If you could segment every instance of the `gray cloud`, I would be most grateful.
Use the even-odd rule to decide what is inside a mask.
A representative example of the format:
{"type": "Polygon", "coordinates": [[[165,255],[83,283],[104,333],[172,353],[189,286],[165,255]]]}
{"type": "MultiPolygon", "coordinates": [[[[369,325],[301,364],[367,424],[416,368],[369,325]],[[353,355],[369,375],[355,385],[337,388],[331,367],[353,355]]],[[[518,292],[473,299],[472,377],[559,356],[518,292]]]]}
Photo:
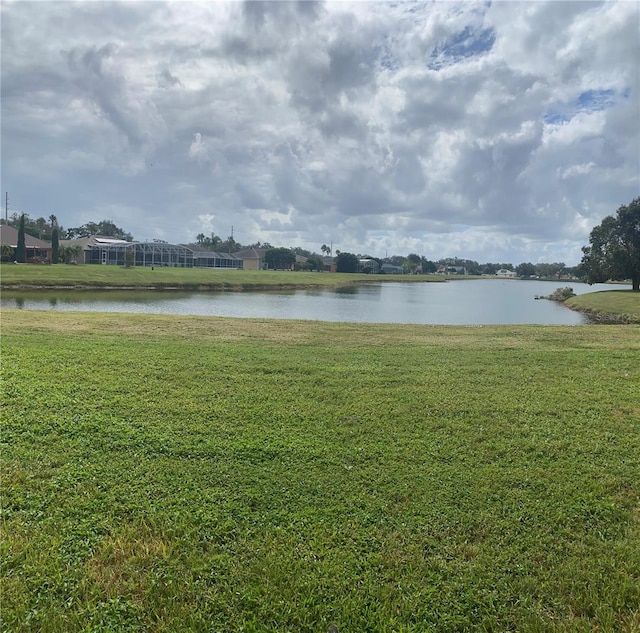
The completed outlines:
{"type": "Polygon", "coordinates": [[[593,225],[639,194],[640,136],[639,6],[630,2],[366,3],[254,2],[242,3],[78,3],[55,1],[2,3],[2,184],[19,208],[36,217],[54,212],[66,227],[110,216],[140,239],[190,240],[201,231],[227,235],[231,227],[242,242],[294,243],[314,249],[332,239],[336,248],[374,254],[420,252],[430,257],[454,255],[492,261],[552,259],[575,263],[593,225]]]}

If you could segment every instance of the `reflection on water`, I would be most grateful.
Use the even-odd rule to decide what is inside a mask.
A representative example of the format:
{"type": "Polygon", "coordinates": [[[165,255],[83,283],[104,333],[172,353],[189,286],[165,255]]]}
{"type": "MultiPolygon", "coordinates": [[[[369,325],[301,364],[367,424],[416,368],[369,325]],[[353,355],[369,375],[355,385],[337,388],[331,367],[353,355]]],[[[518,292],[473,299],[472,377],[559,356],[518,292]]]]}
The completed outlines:
{"type": "MultiPolygon", "coordinates": [[[[256,292],[207,292],[127,290],[75,291],[63,290],[3,291],[0,301],[0,307],[40,310],[148,313],[258,318],[279,318],[329,321],[469,325],[510,324],[579,324],[588,322],[586,317],[555,302],[533,300],[538,295],[548,295],[559,286],[559,282],[525,281],[488,279],[484,280],[462,280],[446,283],[380,283],[347,287],[334,290],[315,290],[256,292]]],[[[626,286],[601,284],[594,286],[570,283],[577,294],[608,289],[621,290],[626,286]]]]}
{"type": "Polygon", "coordinates": [[[334,293],[341,295],[352,295],[363,294],[370,290],[375,290],[380,288],[376,285],[371,286],[348,286],[342,287],[335,289],[334,293]]]}

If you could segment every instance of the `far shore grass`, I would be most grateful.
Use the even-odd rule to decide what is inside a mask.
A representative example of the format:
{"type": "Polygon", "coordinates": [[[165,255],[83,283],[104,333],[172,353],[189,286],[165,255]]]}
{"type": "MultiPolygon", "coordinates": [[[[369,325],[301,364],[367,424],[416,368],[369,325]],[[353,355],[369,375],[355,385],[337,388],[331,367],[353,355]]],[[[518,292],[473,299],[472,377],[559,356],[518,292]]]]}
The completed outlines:
{"type": "Polygon", "coordinates": [[[263,271],[161,267],[131,267],[92,265],[37,265],[4,263],[0,265],[0,283],[3,288],[124,288],[173,289],[242,290],[262,290],[288,288],[333,288],[348,285],[386,281],[419,282],[440,282],[446,280],[440,275],[381,275],[329,273],[324,272],[263,271]]]}
{"type": "Polygon", "coordinates": [[[192,631],[325,633],[333,623],[341,633],[403,632],[633,633],[640,625],[640,325],[454,327],[2,310],[1,555],[0,630],[14,633],[192,631]]]}
{"type": "Polygon", "coordinates": [[[564,302],[569,308],[585,313],[593,320],[605,323],[640,323],[640,292],[629,290],[610,290],[583,294],[572,297],[564,302]]]}

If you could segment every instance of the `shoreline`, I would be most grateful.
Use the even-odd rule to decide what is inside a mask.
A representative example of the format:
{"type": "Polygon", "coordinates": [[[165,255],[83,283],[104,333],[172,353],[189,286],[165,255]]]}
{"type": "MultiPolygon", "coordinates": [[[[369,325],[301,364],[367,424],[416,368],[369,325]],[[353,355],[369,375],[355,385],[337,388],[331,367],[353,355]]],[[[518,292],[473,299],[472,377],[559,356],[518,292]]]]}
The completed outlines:
{"type": "Polygon", "coordinates": [[[593,321],[596,324],[626,325],[629,324],[640,324],[640,314],[619,313],[619,314],[606,312],[599,310],[577,305],[573,305],[565,301],[562,305],[576,312],[583,314],[593,321]]]}
{"type": "MultiPolygon", "coordinates": [[[[233,291],[231,292],[254,291],[265,292],[271,290],[288,290],[322,289],[328,287],[311,284],[278,284],[262,285],[258,284],[210,285],[203,284],[171,285],[107,285],[85,284],[64,285],[54,284],[48,285],[38,284],[0,284],[0,290],[78,290],[82,291],[89,290],[121,290],[125,291],[134,290],[169,291],[233,291]]],[[[353,282],[330,287],[345,287],[368,282],[353,282]]]]}

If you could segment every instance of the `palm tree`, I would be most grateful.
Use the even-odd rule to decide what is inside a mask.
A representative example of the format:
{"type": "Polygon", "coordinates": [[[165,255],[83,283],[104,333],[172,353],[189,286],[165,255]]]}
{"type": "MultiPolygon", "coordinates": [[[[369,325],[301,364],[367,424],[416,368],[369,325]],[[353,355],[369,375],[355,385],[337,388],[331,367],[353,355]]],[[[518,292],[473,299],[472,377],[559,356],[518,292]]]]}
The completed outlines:
{"type": "Polygon", "coordinates": [[[80,255],[81,255],[83,251],[82,246],[75,244],[76,245],[59,246],[58,255],[59,261],[63,261],[66,265],[73,261],[75,262],[80,255]]]}
{"type": "Polygon", "coordinates": [[[3,261],[10,261],[13,257],[14,253],[14,249],[8,244],[0,244],[0,256],[3,261]]]}
{"type": "Polygon", "coordinates": [[[236,250],[236,246],[237,244],[235,240],[232,235],[227,238],[226,245],[228,249],[228,253],[230,254],[236,250]]]}
{"type": "Polygon", "coordinates": [[[38,236],[41,240],[43,237],[43,232],[47,225],[47,223],[44,217],[40,217],[35,221],[39,234],[38,236]]]}
{"type": "Polygon", "coordinates": [[[78,260],[76,259],[83,253],[83,249],[81,245],[77,244],[68,247],[74,260],[78,260]]]}

